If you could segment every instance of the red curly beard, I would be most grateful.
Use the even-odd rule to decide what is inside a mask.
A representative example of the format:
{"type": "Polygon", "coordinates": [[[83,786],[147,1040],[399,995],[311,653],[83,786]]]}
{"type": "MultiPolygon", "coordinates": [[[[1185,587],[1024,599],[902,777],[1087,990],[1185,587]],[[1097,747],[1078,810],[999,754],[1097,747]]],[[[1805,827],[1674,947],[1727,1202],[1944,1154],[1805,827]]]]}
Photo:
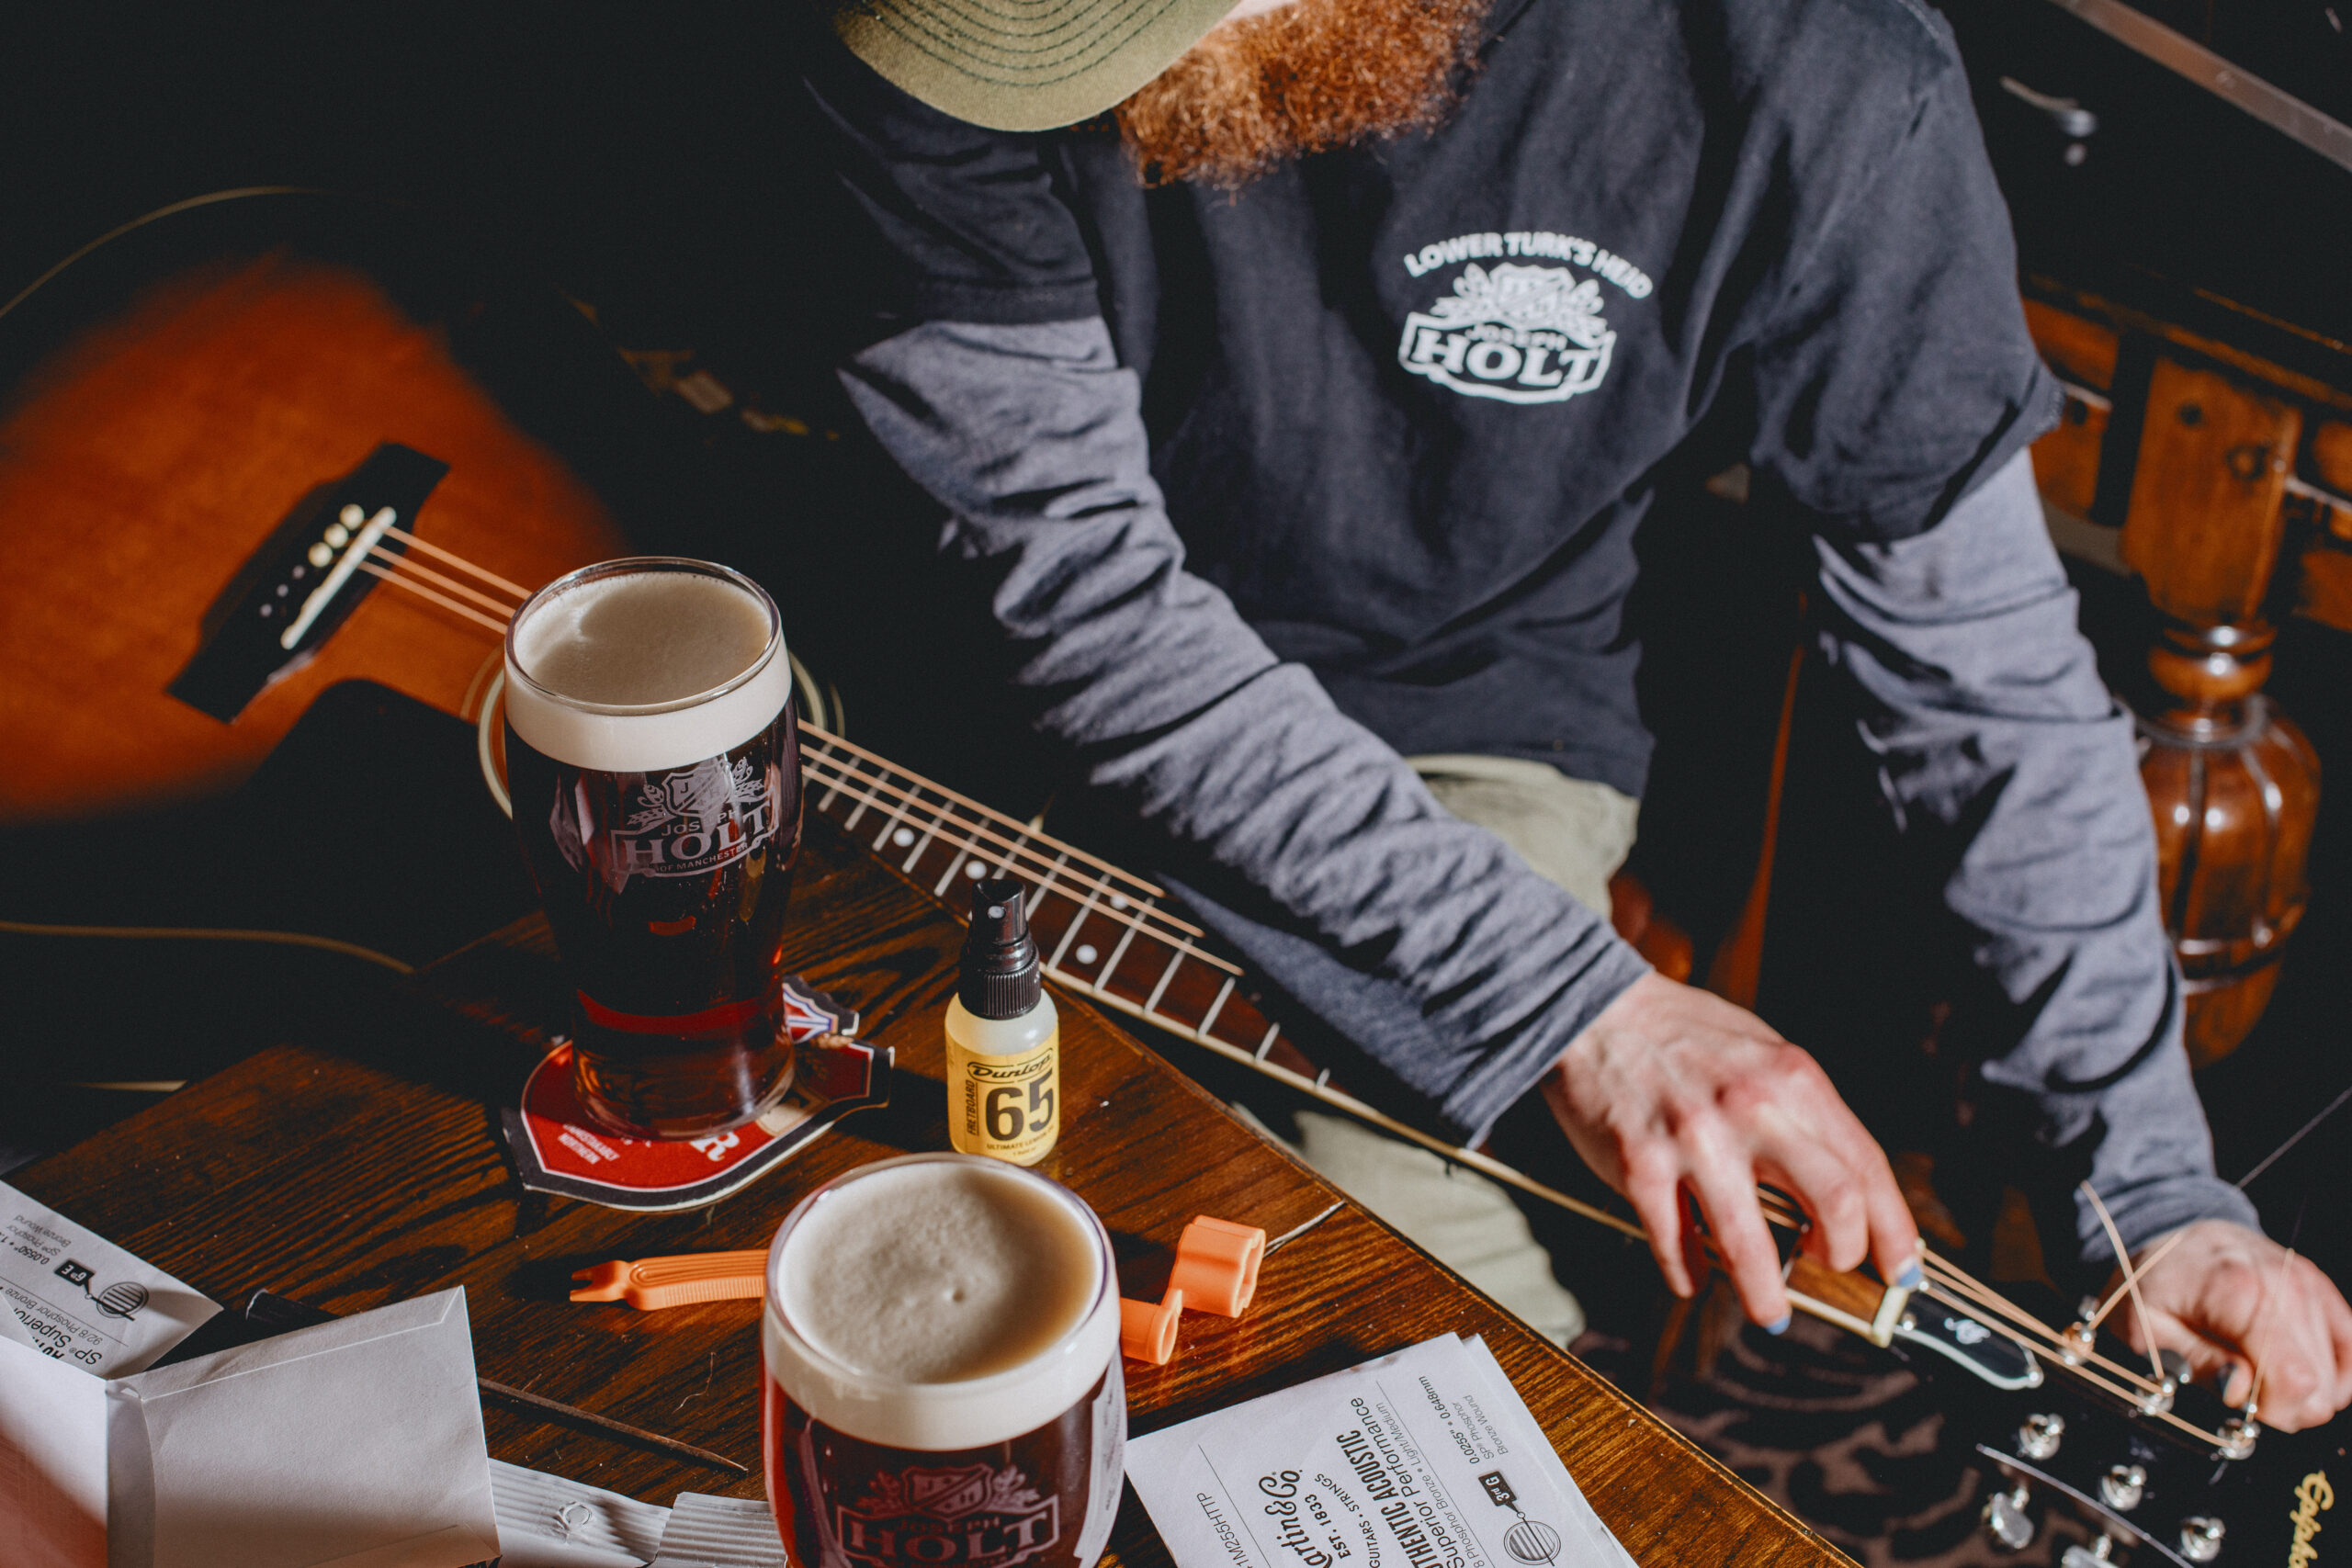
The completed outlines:
{"type": "Polygon", "coordinates": [[[1223,24],[1115,110],[1124,138],[1147,186],[1190,182],[1235,190],[1291,159],[1371,138],[1436,127],[1456,101],[1460,74],[1472,62],[1488,0],[1299,0],[1283,9],[1223,24]]]}

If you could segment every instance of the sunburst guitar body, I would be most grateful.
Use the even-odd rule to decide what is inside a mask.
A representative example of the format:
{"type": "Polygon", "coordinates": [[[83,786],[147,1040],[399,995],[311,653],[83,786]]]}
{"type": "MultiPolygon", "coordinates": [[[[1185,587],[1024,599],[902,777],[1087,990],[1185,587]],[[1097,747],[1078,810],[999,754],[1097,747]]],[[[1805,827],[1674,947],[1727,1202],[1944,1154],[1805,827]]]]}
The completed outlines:
{"type": "MultiPolygon", "coordinates": [[[[317,198],[254,197],[199,205],[137,225],[63,265],[0,315],[0,544],[11,569],[0,637],[0,821],[20,824],[83,818],[227,792],[254,770],[323,688],[366,676],[449,713],[469,716],[498,657],[494,578],[526,589],[627,547],[616,512],[558,447],[592,437],[593,423],[560,395],[517,411],[485,367],[515,316],[512,293],[457,265],[424,267],[398,215],[317,198]],[[420,544],[379,534],[322,599],[319,593],[383,504],[365,490],[404,492],[391,525],[420,544]],[[387,555],[476,591],[469,598],[387,555]]],[[[551,295],[524,310],[533,333],[574,337],[564,355],[592,364],[600,352],[591,325],[551,295]]],[[[608,353],[601,373],[628,378],[608,353]]]]}

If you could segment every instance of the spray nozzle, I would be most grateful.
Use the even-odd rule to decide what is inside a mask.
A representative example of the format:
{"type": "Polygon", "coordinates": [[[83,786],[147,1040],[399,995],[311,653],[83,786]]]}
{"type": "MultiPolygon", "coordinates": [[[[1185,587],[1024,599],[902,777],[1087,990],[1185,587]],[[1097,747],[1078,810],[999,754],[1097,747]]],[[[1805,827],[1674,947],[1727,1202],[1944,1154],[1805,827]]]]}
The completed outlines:
{"type": "Polygon", "coordinates": [[[971,924],[962,953],[958,995],[967,1011],[979,1018],[1006,1019],[1021,1016],[1035,1008],[1040,997],[1040,956],[1028,931],[1023,883],[1010,877],[974,884],[971,924]]]}

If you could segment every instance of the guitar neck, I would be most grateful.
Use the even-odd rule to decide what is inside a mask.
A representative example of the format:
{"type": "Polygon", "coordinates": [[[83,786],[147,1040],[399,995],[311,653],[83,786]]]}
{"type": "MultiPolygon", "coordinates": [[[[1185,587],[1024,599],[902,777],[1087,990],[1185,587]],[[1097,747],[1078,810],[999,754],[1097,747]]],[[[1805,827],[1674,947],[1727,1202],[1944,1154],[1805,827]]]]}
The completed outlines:
{"type": "Polygon", "coordinates": [[[1029,885],[1028,919],[1049,978],[1111,1009],[1149,1023],[1456,1163],[1638,1239],[1645,1233],[1624,1219],[1534,1179],[1476,1148],[1449,1142],[1396,1119],[1346,1091],[1295,1047],[1261,1008],[1261,994],[1238,965],[1206,948],[1204,931],[1165,908],[1165,890],[1028,825],[902,769],[812,725],[800,726],[807,795],[814,811],[860,840],[891,865],[961,914],[956,886],[1003,874],[1029,885]]]}
{"type": "MultiPolygon", "coordinates": [[[[901,768],[814,725],[800,725],[805,795],[813,808],[961,917],[960,886],[1003,874],[1028,885],[1027,916],[1047,976],[1067,988],[1272,1078],[1333,1109],[1496,1180],[1639,1240],[1646,1234],[1628,1220],[1535,1179],[1475,1147],[1451,1143],[1390,1115],[1338,1086],[1287,1039],[1242,967],[1210,949],[1203,930],[1168,908],[1165,890],[1027,824],[901,768]]],[[[1928,1345],[2000,1387],[2026,1387],[2041,1381],[2029,1342],[2052,1347],[2059,1336],[1930,1256],[1936,1309],[1912,1314],[1913,1292],[1858,1272],[1836,1273],[1799,1253],[1786,1270],[1790,1300],[1797,1309],[1884,1346],[1896,1337],[1928,1345]],[[2017,1352],[2010,1359],[1975,1348],[1995,1334],[2017,1352]],[[1974,1321],[1989,1312],[2001,1325],[1996,1331],[1974,1321]]],[[[2092,1364],[2059,1363],[2066,1373],[2130,1402],[2153,1386],[2130,1371],[2094,1356],[2092,1364]]],[[[1786,1229],[1802,1228],[1804,1217],[1778,1194],[1760,1190],[1766,1218],[1786,1229]]],[[[2211,1436],[2166,1414],[2158,1418],[2199,1437],[2211,1436]]]]}

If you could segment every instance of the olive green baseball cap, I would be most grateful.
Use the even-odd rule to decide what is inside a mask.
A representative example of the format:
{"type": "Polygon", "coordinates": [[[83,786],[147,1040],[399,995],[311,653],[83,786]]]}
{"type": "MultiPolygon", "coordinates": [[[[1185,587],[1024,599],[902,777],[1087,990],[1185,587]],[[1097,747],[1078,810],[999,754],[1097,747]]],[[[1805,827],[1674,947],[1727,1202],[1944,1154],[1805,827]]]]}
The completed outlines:
{"type": "Polygon", "coordinates": [[[852,51],[884,78],[937,110],[989,129],[1020,131],[1049,130],[1088,118],[1117,105],[1175,62],[1232,9],[1236,0],[848,0],[834,12],[834,30],[852,51]]]}

